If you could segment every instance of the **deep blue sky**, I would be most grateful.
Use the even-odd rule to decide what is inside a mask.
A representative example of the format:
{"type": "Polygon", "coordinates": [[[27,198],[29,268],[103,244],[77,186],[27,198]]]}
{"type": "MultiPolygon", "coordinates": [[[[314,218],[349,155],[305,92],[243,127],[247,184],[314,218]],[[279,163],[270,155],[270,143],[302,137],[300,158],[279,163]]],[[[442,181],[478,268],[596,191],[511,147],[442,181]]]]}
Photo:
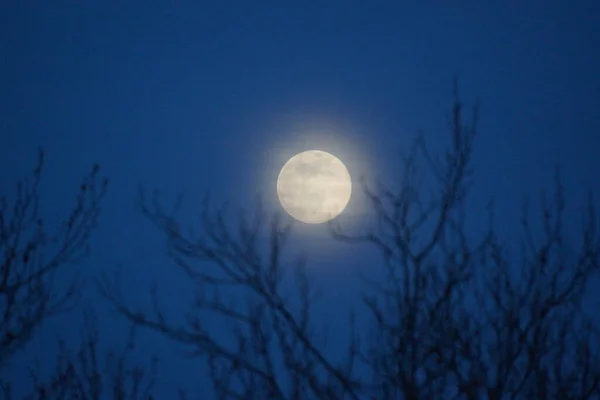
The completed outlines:
{"type": "MultiPolygon", "coordinates": [[[[66,210],[78,180],[93,162],[99,162],[111,181],[100,229],[93,240],[94,254],[85,268],[95,273],[121,262],[143,297],[146,279],[154,275],[166,283],[172,304],[177,304],[177,282],[161,257],[159,234],[135,211],[133,203],[138,182],[172,196],[184,191],[195,202],[207,191],[219,200],[232,199],[235,205],[250,202],[260,193],[275,211],[275,177],[283,162],[296,153],[313,147],[333,152],[345,162],[354,178],[362,174],[390,176],[396,155],[421,127],[434,147],[447,143],[444,115],[451,103],[451,78],[457,72],[463,97],[468,105],[481,98],[480,134],[476,143],[476,185],[473,213],[480,213],[488,197],[495,197],[503,220],[518,222],[518,207],[526,196],[534,197],[551,182],[553,163],[561,163],[571,205],[580,205],[586,189],[600,190],[600,170],[597,159],[600,146],[600,3],[596,1],[443,2],[353,1],[286,2],[266,1],[165,2],[101,1],[4,2],[0,9],[0,171],[2,190],[33,167],[37,145],[48,152],[43,192],[48,221],[66,210]]],[[[349,263],[334,244],[316,255],[321,258],[322,283],[351,294],[352,283],[342,273],[349,263]]],[[[360,195],[357,191],[348,209],[348,218],[362,215],[360,195]]],[[[48,329],[64,330],[69,321],[53,323],[48,329]]],[[[303,242],[310,251],[314,243],[309,240],[303,242]]]]}

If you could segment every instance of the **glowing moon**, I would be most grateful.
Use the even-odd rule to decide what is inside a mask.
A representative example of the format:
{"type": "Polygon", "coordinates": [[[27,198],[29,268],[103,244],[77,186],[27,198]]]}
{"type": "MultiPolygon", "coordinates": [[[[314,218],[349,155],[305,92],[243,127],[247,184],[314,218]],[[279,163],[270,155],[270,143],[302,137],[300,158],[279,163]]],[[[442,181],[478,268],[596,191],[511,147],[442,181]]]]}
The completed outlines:
{"type": "Polygon", "coordinates": [[[344,210],[350,200],[351,192],[351,179],[348,171],[343,163],[333,155],[323,151],[311,150],[297,154],[286,162],[280,171],[277,182],[277,193],[281,204],[285,211],[297,220],[310,224],[316,224],[323,223],[336,217],[344,210]]]}

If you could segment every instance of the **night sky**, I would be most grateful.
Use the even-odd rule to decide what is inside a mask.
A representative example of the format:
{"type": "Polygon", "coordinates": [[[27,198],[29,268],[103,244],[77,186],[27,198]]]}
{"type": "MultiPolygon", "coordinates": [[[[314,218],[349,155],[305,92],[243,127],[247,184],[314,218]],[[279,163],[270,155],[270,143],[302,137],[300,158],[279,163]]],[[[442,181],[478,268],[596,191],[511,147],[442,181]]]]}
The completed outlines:
{"type": "MultiPolygon", "coordinates": [[[[314,148],[335,154],[346,164],[354,181],[354,191],[343,220],[360,225],[366,214],[358,177],[393,179],[399,165],[397,157],[421,129],[434,149],[447,145],[449,138],[445,117],[452,104],[452,79],[456,74],[467,113],[476,102],[481,103],[479,133],[475,143],[475,184],[469,209],[473,230],[484,225],[486,201],[494,197],[502,231],[510,237],[520,218],[519,209],[525,197],[537,202],[541,190],[551,188],[554,164],[560,164],[573,223],[580,223],[578,211],[588,190],[600,191],[600,1],[443,2],[353,1],[205,1],[151,2],[129,1],[6,1],[0,7],[0,174],[2,192],[9,192],[14,182],[32,171],[39,145],[47,152],[42,188],[43,210],[48,224],[57,224],[71,206],[80,179],[96,161],[111,181],[99,227],[92,239],[92,256],[78,269],[88,280],[121,264],[129,300],[144,308],[152,279],[158,279],[166,309],[175,317],[185,312],[188,285],[181,273],[166,259],[161,233],[134,208],[138,185],[160,191],[168,205],[180,192],[185,195],[183,216],[192,214],[206,192],[217,205],[229,199],[233,210],[243,207],[252,209],[257,195],[262,197],[269,212],[282,211],[276,199],[276,177],[283,163],[296,153],[314,148]]],[[[308,252],[310,271],[329,300],[319,312],[323,322],[337,318],[336,304],[351,302],[357,292],[354,272],[375,262],[375,254],[328,240],[324,225],[300,226],[291,250],[308,252]]],[[[163,360],[159,394],[181,384],[202,393],[198,363],[179,361],[181,349],[152,334],[140,338],[140,361],[155,351],[163,360]]],[[[11,373],[24,385],[28,381],[22,369],[35,355],[52,363],[56,334],[77,338],[81,314],[51,319],[27,350],[16,359],[11,373]]],[[[126,325],[89,286],[84,300],[99,312],[104,343],[118,346],[125,341],[126,325]]]]}

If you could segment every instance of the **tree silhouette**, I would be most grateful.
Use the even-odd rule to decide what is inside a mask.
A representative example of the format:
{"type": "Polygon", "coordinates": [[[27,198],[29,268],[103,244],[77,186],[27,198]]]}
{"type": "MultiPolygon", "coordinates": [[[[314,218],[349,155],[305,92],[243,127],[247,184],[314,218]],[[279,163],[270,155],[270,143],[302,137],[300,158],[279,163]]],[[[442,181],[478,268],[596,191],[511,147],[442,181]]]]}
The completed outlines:
{"type": "Polygon", "coordinates": [[[91,233],[96,226],[100,210],[100,202],[106,191],[108,180],[99,176],[99,166],[95,165],[83,180],[77,193],[75,205],[68,216],[56,231],[50,232],[45,225],[39,210],[40,200],[38,191],[44,163],[44,154],[40,149],[32,181],[25,179],[17,182],[15,200],[10,202],[7,195],[0,196],[0,368],[18,350],[22,348],[29,342],[33,335],[47,317],[66,311],[76,297],[79,291],[79,282],[74,279],[66,288],[59,288],[54,283],[58,272],[70,265],[79,263],[88,253],[88,246],[91,233]]]}
{"type": "MultiPolygon", "coordinates": [[[[18,181],[13,200],[8,192],[0,197],[0,370],[7,368],[14,354],[26,347],[47,318],[71,310],[82,289],[81,281],[76,278],[66,282],[63,272],[68,268],[76,268],[88,254],[90,237],[97,224],[100,211],[100,203],[106,192],[108,180],[100,176],[100,168],[95,164],[82,181],[76,193],[75,204],[58,228],[52,231],[47,228],[41,215],[39,190],[44,162],[44,153],[40,149],[32,178],[18,181]]],[[[0,378],[4,398],[11,399],[11,384],[0,378]]]]}
{"type": "Polygon", "coordinates": [[[218,399],[504,399],[585,399],[600,398],[600,360],[598,331],[581,308],[587,284],[598,271],[600,244],[592,198],[585,212],[580,241],[564,235],[564,190],[557,172],[553,198],[541,201],[541,235],[534,235],[530,216],[524,211],[521,243],[502,241],[494,227],[493,207],[489,207],[487,231],[480,235],[466,229],[467,210],[466,201],[471,183],[471,161],[478,113],[465,123],[463,105],[456,93],[449,120],[450,144],[442,155],[431,154],[422,135],[418,136],[404,162],[396,190],[379,183],[374,189],[363,184],[374,215],[371,227],[361,234],[347,232],[337,223],[330,224],[331,236],[352,246],[364,242],[379,249],[384,280],[363,277],[363,304],[372,324],[368,335],[358,336],[353,317],[349,318],[346,357],[332,360],[316,332],[314,286],[305,272],[303,257],[291,263],[287,255],[293,227],[277,215],[267,216],[260,204],[253,214],[242,214],[232,222],[225,207],[214,209],[206,199],[201,208],[198,224],[189,229],[165,209],[157,193],[149,200],[142,190],[138,208],[165,236],[169,256],[194,284],[195,300],[180,322],[162,312],[156,290],[150,290],[152,309],[139,311],[129,306],[122,296],[118,280],[107,277],[100,281],[101,292],[131,323],[159,332],[172,341],[188,346],[207,363],[214,391],[218,399]],[[232,326],[227,335],[210,327],[208,315],[217,316],[232,326]],[[515,244],[521,245],[521,252],[514,255],[515,244]],[[428,196],[425,187],[436,187],[428,196]]]}

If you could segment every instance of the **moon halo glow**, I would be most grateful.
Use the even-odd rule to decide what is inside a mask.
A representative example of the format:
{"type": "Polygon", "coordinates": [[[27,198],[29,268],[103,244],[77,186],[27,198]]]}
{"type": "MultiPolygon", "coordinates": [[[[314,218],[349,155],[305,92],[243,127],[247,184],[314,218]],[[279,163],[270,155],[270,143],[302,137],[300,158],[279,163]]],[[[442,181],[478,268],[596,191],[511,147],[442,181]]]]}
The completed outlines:
{"type": "Polygon", "coordinates": [[[286,212],[295,219],[308,224],[320,224],[337,217],[346,208],[351,196],[351,177],[345,165],[335,156],[327,152],[316,150],[310,150],[295,155],[285,163],[280,172],[277,181],[277,192],[280,203],[286,212]]]}

